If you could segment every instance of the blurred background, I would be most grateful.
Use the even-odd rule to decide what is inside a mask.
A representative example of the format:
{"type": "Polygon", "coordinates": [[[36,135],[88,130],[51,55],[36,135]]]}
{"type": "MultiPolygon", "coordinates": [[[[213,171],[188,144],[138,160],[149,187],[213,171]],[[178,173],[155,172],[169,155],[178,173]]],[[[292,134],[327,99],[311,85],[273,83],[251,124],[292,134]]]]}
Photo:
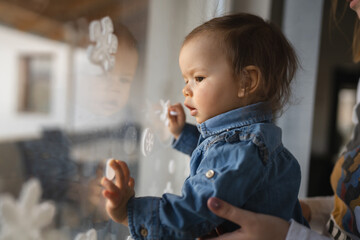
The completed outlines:
{"type": "MultiPolygon", "coordinates": [[[[127,162],[135,179],[137,196],[161,196],[164,192],[179,193],[183,182],[189,171],[189,157],[171,149],[171,137],[163,114],[168,103],[183,102],[182,90],[183,82],[178,65],[178,55],[183,39],[194,27],[214,17],[236,12],[247,12],[255,14],[273,22],[280,27],[296,49],[302,67],[297,74],[293,88],[293,103],[277,123],[283,130],[283,143],[299,160],[302,171],[300,197],[332,194],[329,183],[329,177],[334,163],[351,133],[353,127],[352,113],[356,100],[356,87],[360,72],[360,66],[352,63],[350,50],[355,13],[340,7],[339,12],[341,32],[330,20],[330,0],[180,0],[0,0],[0,197],[9,195],[16,201],[20,199],[22,186],[30,179],[39,179],[42,191],[40,202],[49,201],[56,207],[56,214],[47,228],[58,231],[52,239],[73,239],[80,234],[94,228],[99,239],[126,239],[129,234],[126,228],[110,221],[106,216],[99,181],[105,173],[108,158],[117,158],[127,162]],[[108,43],[106,39],[109,33],[114,34],[119,41],[108,43]],[[110,46],[117,48],[116,54],[107,51],[110,46]]],[[[6,216],[0,213],[0,233],[4,231],[6,216]]],[[[188,121],[195,123],[187,111],[188,121]]]]}

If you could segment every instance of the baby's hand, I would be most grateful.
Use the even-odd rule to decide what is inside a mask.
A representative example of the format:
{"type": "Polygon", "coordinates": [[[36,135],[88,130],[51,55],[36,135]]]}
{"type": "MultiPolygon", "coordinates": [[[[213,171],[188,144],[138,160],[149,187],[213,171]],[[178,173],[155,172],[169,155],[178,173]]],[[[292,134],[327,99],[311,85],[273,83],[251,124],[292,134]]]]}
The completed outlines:
{"type": "Polygon", "coordinates": [[[128,167],[126,163],[122,161],[116,160],[112,160],[109,165],[114,169],[116,177],[115,184],[111,181],[104,177],[103,177],[101,181],[101,185],[105,188],[102,193],[106,200],[106,210],[109,216],[116,222],[123,224],[127,226],[128,224],[127,207],[127,203],[129,199],[135,195],[134,187],[135,183],[133,178],[130,176],[130,172],[128,167]]]}
{"type": "Polygon", "coordinates": [[[169,106],[168,111],[169,126],[168,126],[170,131],[176,139],[179,137],[184,127],[186,118],[184,110],[181,104],[179,103],[169,106]],[[176,114],[173,113],[176,112],[176,114]]]}

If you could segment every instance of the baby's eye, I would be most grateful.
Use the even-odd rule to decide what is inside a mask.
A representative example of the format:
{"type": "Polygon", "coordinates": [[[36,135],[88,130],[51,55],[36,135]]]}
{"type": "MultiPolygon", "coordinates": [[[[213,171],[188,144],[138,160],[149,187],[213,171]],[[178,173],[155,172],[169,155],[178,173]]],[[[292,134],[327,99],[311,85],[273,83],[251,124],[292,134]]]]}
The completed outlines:
{"type": "Polygon", "coordinates": [[[195,80],[198,82],[200,82],[206,78],[204,77],[195,77],[195,80]]]}

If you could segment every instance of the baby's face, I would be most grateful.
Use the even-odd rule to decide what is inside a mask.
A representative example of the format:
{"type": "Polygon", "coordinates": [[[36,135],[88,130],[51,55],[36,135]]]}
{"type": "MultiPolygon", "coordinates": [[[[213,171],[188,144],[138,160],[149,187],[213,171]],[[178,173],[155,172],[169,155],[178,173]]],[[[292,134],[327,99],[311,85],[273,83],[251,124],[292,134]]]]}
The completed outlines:
{"type": "Polygon", "coordinates": [[[241,100],[238,96],[238,91],[240,86],[238,80],[234,78],[233,69],[225,55],[214,42],[211,36],[206,35],[204,36],[200,35],[195,37],[187,42],[181,49],[179,59],[179,64],[186,84],[183,89],[183,93],[185,97],[184,105],[190,110],[191,115],[195,117],[197,122],[201,123],[215,116],[237,108],[242,106],[241,100]]]}
{"type": "Polygon", "coordinates": [[[106,76],[100,76],[89,79],[90,87],[89,95],[91,98],[89,103],[91,111],[99,115],[110,116],[121,110],[127,102],[129,97],[130,89],[135,73],[138,62],[138,55],[135,49],[129,48],[125,46],[119,45],[116,57],[116,62],[113,70],[109,72],[106,76]]]}

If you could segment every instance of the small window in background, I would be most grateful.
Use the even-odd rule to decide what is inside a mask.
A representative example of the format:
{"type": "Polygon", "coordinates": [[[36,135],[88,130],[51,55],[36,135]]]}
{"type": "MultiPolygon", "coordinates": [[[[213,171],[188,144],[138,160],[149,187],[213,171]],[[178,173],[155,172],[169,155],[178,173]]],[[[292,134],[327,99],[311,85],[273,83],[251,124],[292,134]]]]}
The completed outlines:
{"type": "Polygon", "coordinates": [[[32,54],[30,55],[24,55],[20,56],[19,67],[19,90],[18,107],[18,111],[22,113],[49,114],[51,109],[50,110],[51,88],[51,79],[52,75],[51,72],[52,58],[50,54],[32,54]]]}

